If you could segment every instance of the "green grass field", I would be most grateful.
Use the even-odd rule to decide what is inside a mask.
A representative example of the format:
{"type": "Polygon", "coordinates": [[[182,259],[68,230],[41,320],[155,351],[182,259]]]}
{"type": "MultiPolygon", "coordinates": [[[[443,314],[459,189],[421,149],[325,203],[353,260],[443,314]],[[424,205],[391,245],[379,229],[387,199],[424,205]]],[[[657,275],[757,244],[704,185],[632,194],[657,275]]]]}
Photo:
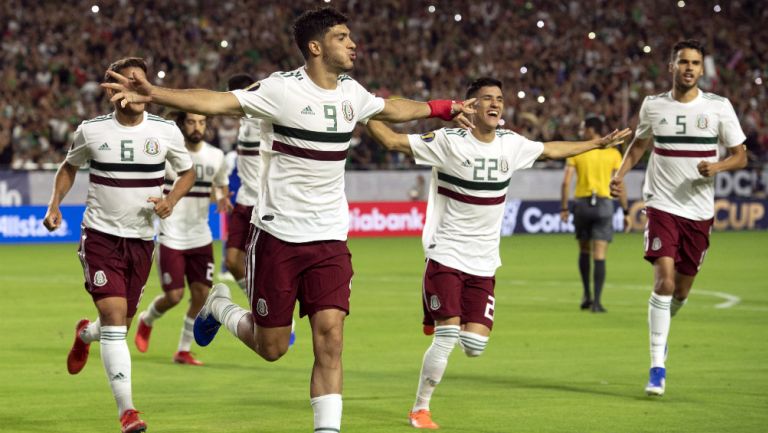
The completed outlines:
{"type": "MultiPolygon", "coordinates": [[[[666,396],[648,399],[643,392],[649,365],[646,318],[652,268],[641,259],[641,235],[618,235],[609,251],[607,284],[603,301],[609,313],[598,316],[578,309],[581,288],[578,281],[576,243],[570,236],[520,236],[502,240],[503,267],[498,271],[496,321],[489,347],[481,358],[469,359],[455,349],[445,376],[432,401],[433,416],[445,432],[768,432],[768,232],[713,233],[712,246],[689,303],[672,322],[666,396]]],[[[91,360],[80,375],[69,376],[64,361],[72,340],[73,326],[83,315],[93,318],[95,310],[82,285],[82,274],[74,245],[0,246],[0,321],[2,325],[0,357],[0,432],[118,432],[116,408],[103,373],[97,344],[92,347],[91,360]]],[[[308,321],[298,321],[298,343],[277,363],[264,362],[223,330],[211,346],[195,351],[208,364],[200,368],[172,364],[181,325],[182,308],[174,309],[156,323],[149,352],[141,355],[133,346],[133,330],[128,334],[133,360],[134,401],[153,432],[312,432],[312,414],[308,400],[308,382],[312,360],[308,321]]],[[[344,360],[345,376],[343,432],[413,432],[405,419],[414,397],[421,358],[431,339],[421,334],[420,279],[423,262],[418,238],[354,240],[350,241],[356,273],[353,283],[352,312],[346,323],[344,360]]],[[[159,292],[159,282],[153,270],[141,308],[159,292]]],[[[244,305],[244,297],[233,287],[237,301],[244,305]]]]}

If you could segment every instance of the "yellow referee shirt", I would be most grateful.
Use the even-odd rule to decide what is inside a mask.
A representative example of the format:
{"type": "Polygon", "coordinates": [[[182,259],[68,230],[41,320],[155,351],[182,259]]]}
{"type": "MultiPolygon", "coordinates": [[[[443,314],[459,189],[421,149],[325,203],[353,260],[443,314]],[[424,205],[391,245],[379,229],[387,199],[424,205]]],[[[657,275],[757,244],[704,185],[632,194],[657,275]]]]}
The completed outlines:
{"type": "Polygon", "coordinates": [[[615,148],[609,148],[605,149],[596,149],[566,159],[566,165],[575,167],[577,177],[577,181],[574,195],[578,198],[583,197],[591,197],[594,190],[599,197],[610,198],[610,194],[609,183],[614,172],[618,170],[620,166],[622,157],[619,151],[615,148]]]}

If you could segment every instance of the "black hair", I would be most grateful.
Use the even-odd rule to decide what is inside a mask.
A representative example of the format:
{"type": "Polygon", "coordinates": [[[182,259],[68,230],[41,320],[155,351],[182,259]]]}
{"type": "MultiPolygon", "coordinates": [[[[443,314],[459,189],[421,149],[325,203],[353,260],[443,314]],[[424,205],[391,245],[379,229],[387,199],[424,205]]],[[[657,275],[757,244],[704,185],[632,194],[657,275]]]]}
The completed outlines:
{"type": "Polygon", "coordinates": [[[590,115],[585,118],[584,123],[584,128],[592,128],[596,132],[602,136],[602,132],[604,124],[603,120],[599,116],[590,115]]]}
{"type": "Polygon", "coordinates": [[[310,55],[308,45],[309,41],[321,39],[332,26],[348,23],[348,17],[331,7],[325,7],[304,12],[296,19],[293,25],[294,39],[305,60],[309,59],[310,55]]]}
{"type": "Polygon", "coordinates": [[[703,43],[698,40],[694,39],[688,39],[679,41],[673,46],[670,55],[670,62],[674,63],[676,59],[678,51],[685,49],[692,49],[696,50],[700,52],[703,58],[706,54],[705,47],[703,43]]]}
{"type": "Polygon", "coordinates": [[[471,82],[466,91],[465,99],[469,99],[475,96],[479,89],[483,87],[497,87],[501,90],[503,90],[502,82],[494,78],[488,77],[481,77],[471,82]]]}
{"type": "MultiPolygon", "coordinates": [[[[119,73],[122,70],[129,67],[137,67],[143,70],[144,73],[147,74],[148,69],[146,61],[142,58],[136,57],[128,57],[116,61],[111,64],[110,65],[107,70],[119,73]]],[[[105,73],[105,82],[116,82],[117,80],[107,73],[105,73]]]]}
{"type": "Polygon", "coordinates": [[[227,90],[230,91],[246,88],[255,82],[255,79],[250,75],[246,73],[239,73],[234,75],[233,75],[228,79],[227,86],[227,90]]]}

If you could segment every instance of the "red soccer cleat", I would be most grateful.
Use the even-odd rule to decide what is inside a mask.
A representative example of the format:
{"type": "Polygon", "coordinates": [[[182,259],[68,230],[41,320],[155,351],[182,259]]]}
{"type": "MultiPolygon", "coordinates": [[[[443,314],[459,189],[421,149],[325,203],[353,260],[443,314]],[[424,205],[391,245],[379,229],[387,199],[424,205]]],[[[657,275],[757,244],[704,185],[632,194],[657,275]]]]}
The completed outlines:
{"type": "Polygon", "coordinates": [[[203,361],[196,360],[189,351],[179,351],[174,354],[173,359],[174,363],[182,364],[200,366],[204,365],[203,361]]]}
{"type": "Polygon", "coordinates": [[[429,336],[433,335],[435,331],[435,327],[432,325],[423,325],[423,331],[424,335],[429,336]]]}
{"type": "Polygon", "coordinates": [[[75,333],[75,339],[67,357],[67,368],[69,373],[73,375],[79,373],[84,367],[88,359],[89,353],[90,343],[86,343],[80,338],[80,334],[91,322],[87,319],[82,319],[77,323],[75,333]]]}
{"type": "Polygon", "coordinates": [[[431,417],[431,413],[428,409],[424,409],[413,412],[409,412],[409,419],[410,423],[414,428],[425,429],[439,429],[439,425],[433,422],[431,417]]]}
{"type": "Polygon", "coordinates": [[[136,346],[139,351],[143,353],[148,350],[150,336],[153,328],[145,323],[139,315],[137,334],[136,332],[134,341],[136,346]]]}
{"type": "Polygon", "coordinates": [[[147,426],[145,422],[139,418],[139,412],[133,409],[129,409],[124,412],[120,418],[121,426],[121,433],[135,433],[146,432],[147,426]]]}

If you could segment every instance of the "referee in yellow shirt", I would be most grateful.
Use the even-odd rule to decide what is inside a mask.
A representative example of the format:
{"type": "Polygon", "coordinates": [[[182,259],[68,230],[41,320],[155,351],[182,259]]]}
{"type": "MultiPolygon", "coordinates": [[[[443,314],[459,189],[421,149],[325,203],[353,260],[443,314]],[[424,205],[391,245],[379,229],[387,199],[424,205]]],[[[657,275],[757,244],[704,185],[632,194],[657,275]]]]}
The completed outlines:
{"type": "MultiPolygon", "coordinates": [[[[622,154],[615,148],[593,150],[567,159],[561,193],[561,220],[567,222],[569,215],[568,204],[572,181],[575,173],[577,180],[575,191],[575,199],[572,206],[574,216],[573,220],[580,253],[578,263],[583,285],[584,293],[580,306],[582,310],[590,309],[595,313],[606,312],[601,303],[601,295],[606,273],[605,263],[607,246],[612,239],[613,230],[612,223],[614,207],[610,194],[609,183],[613,175],[620,168],[622,154]],[[590,291],[590,254],[594,265],[594,297],[590,291]]],[[[587,140],[602,137],[603,121],[597,117],[587,117],[580,126],[579,134],[582,139],[587,140]]],[[[626,192],[619,199],[623,210],[625,227],[629,227],[627,214],[628,206],[626,192]]]]}

